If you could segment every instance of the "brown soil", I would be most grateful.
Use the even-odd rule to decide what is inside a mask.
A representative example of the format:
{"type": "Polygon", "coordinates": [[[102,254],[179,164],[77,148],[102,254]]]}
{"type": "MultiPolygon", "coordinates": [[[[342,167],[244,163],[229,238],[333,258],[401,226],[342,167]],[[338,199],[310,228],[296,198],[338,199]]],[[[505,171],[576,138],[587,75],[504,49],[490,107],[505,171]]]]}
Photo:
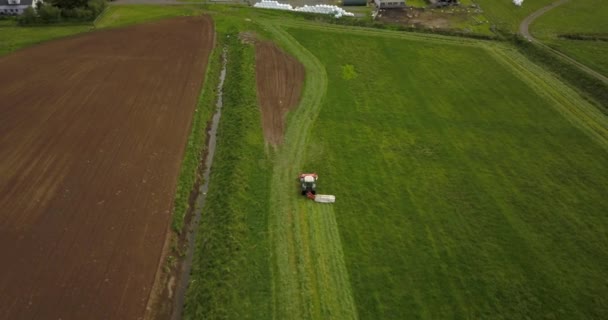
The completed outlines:
{"type": "Polygon", "coordinates": [[[412,27],[438,29],[448,29],[467,20],[469,15],[468,8],[463,8],[453,7],[442,9],[427,9],[409,7],[401,9],[388,9],[382,10],[381,9],[375,20],[386,23],[394,23],[412,27]]]}
{"type": "Polygon", "coordinates": [[[298,105],[305,77],[305,71],[303,65],[294,58],[277,48],[273,43],[265,41],[258,41],[255,46],[256,50],[256,74],[257,92],[259,103],[261,107],[262,124],[266,141],[275,147],[283,142],[285,119],[288,111],[298,105]]]}
{"type": "Polygon", "coordinates": [[[160,261],[170,219],[177,179],[194,109],[214,37],[213,23],[209,17],[170,19],[157,23],[93,33],[43,44],[0,58],[0,251],[2,255],[0,266],[0,319],[137,319],[143,317],[160,261]]]}

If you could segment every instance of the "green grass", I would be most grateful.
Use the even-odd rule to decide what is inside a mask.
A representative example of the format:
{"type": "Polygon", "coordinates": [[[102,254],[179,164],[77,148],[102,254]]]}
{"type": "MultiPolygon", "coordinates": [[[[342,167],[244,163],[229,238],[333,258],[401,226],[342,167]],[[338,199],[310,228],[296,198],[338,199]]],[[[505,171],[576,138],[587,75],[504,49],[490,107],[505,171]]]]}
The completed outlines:
{"type": "Polygon", "coordinates": [[[194,6],[166,6],[144,5],[123,5],[119,6],[110,6],[107,11],[97,22],[95,27],[99,28],[118,27],[140,23],[149,21],[153,21],[171,17],[200,15],[203,12],[201,8],[194,6]]]}
{"type": "Polygon", "coordinates": [[[608,42],[602,41],[567,40],[557,37],[564,34],[599,35],[608,36],[608,8],[602,0],[578,0],[576,1],[570,1],[548,12],[536,20],[530,27],[532,34],[543,42],[575,59],[593,69],[605,75],[608,75],[608,62],[605,60],[608,53],[608,42]]]}
{"type": "Polygon", "coordinates": [[[608,56],[608,42],[604,41],[586,41],[576,40],[553,39],[543,41],[550,46],[564,53],[598,72],[602,73],[603,75],[608,76],[608,56]]]}
{"type": "Polygon", "coordinates": [[[604,0],[572,0],[562,5],[553,9],[537,19],[529,28],[534,36],[542,39],[547,38],[552,38],[559,34],[568,33],[575,33],[590,34],[599,33],[608,34],[608,8],[604,0]]]}
{"type": "Polygon", "coordinates": [[[427,4],[426,0],[408,0],[406,4],[407,6],[423,8],[428,6],[428,2],[427,4]]]}
{"type": "Polygon", "coordinates": [[[218,142],[210,179],[210,186],[198,235],[191,281],[188,291],[183,319],[231,318],[236,319],[269,319],[271,314],[271,290],[267,226],[271,170],[269,156],[265,151],[255,90],[254,51],[252,46],[242,45],[234,32],[220,35],[228,50],[228,64],[224,87],[224,104],[218,132],[218,142]]]}
{"type": "MultiPolygon", "coordinates": [[[[608,151],[560,113],[559,101],[544,95],[551,89],[539,89],[527,83],[543,83],[537,79],[521,79],[526,69],[516,72],[490,52],[474,46],[459,46],[297,29],[289,29],[290,33],[326,66],[327,93],[308,139],[303,170],[314,170],[320,174],[319,193],[336,194],[338,201],[333,207],[309,204],[312,210],[332,210],[335,214],[359,319],[452,318],[494,319],[549,318],[562,319],[605,318],[608,314],[608,240],[606,236],[608,204],[603,193],[608,189],[608,151]],[[358,75],[355,80],[343,77],[344,65],[353,65],[358,75]]],[[[324,212],[309,211],[310,221],[325,220],[324,212]]],[[[572,100],[573,105],[585,102],[572,100]]]]}
{"type": "Polygon", "coordinates": [[[203,153],[206,148],[207,132],[206,133],[207,125],[210,120],[215,109],[215,102],[217,99],[217,87],[219,83],[219,77],[221,66],[220,56],[222,51],[216,47],[213,51],[209,58],[209,62],[204,79],[203,87],[200,94],[192,121],[190,134],[188,138],[180,171],[176,193],[174,201],[174,207],[172,219],[172,228],[175,233],[180,234],[184,227],[184,219],[190,207],[189,204],[190,195],[195,185],[201,162],[203,153]]]}
{"type": "Polygon", "coordinates": [[[537,10],[553,2],[553,0],[525,0],[522,6],[520,7],[514,5],[511,0],[472,0],[483,9],[484,15],[489,19],[491,23],[504,30],[509,31],[514,33],[518,31],[519,25],[524,19],[527,16],[537,10]]]}
{"type": "Polygon", "coordinates": [[[5,55],[21,48],[29,46],[53,39],[64,37],[88,31],[92,29],[92,26],[88,24],[64,25],[56,26],[46,26],[24,27],[18,26],[16,20],[5,20],[0,22],[0,56],[5,55]]]}

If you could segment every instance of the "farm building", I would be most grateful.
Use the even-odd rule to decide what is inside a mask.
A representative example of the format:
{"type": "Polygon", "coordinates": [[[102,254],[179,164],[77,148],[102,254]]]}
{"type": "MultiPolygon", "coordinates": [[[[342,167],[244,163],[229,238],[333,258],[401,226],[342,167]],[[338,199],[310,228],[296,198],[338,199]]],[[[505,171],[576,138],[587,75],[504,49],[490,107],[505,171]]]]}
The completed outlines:
{"type": "Polygon", "coordinates": [[[34,7],[39,0],[0,0],[0,15],[18,15],[22,13],[26,8],[30,7],[34,7]]]}
{"type": "Polygon", "coordinates": [[[343,0],[342,4],[345,6],[364,6],[367,4],[367,0],[343,0]]]}
{"type": "Polygon", "coordinates": [[[405,6],[405,0],[374,0],[375,3],[378,9],[398,8],[404,8],[405,6]]]}
{"type": "Polygon", "coordinates": [[[458,5],[460,1],[456,0],[429,0],[430,4],[436,7],[441,7],[454,5],[458,5]]]}

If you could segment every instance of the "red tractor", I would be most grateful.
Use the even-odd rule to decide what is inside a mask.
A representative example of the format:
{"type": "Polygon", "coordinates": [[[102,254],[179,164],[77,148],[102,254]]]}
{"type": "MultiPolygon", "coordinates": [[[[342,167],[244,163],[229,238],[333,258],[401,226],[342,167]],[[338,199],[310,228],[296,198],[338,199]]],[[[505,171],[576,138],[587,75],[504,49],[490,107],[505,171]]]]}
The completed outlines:
{"type": "Polygon", "coordinates": [[[315,173],[302,173],[299,175],[299,179],[301,186],[301,194],[306,197],[317,202],[327,203],[331,203],[335,202],[335,196],[331,195],[316,195],[316,182],[318,179],[318,175],[315,173]]]}

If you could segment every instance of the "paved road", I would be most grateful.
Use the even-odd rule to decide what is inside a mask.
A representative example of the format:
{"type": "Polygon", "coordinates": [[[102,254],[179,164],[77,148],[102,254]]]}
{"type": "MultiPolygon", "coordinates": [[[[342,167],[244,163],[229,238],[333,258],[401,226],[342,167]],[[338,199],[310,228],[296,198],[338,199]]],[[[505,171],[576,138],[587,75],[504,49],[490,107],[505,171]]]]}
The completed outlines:
{"type": "Polygon", "coordinates": [[[544,44],[530,34],[529,29],[530,24],[538,18],[544,14],[552,9],[561,5],[568,2],[570,0],[559,0],[534,12],[524,19],[520,25],[519,29],[519,33],[525,38],[530,41],[538,44],[550,50],[557,55],[568,61],[576,66],[583,71],[587,73],[601,81],[608,84],[608,77],[607,77],[584,65],[572,58],[563,53],[548,46],[544,44]]]}

